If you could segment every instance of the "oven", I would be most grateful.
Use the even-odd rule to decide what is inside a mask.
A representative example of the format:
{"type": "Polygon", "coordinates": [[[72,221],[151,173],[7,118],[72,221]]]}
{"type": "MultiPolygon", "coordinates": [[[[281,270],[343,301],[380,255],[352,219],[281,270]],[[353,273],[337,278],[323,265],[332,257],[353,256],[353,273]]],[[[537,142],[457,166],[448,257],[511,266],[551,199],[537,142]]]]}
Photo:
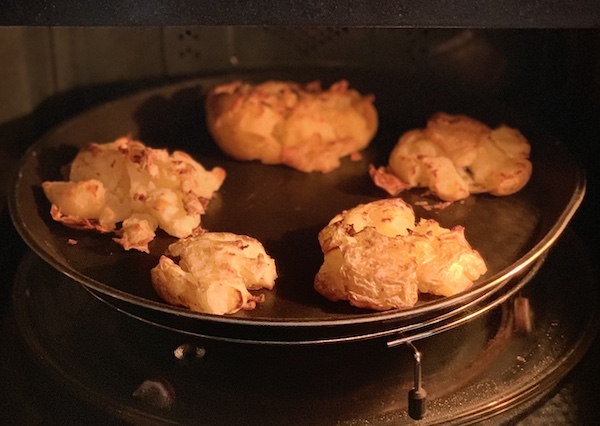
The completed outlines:
{"type": "MultiPolygon", "coordinates": [[[[132,4],[101,2],[76,8],[63,2],[7,5],[0,19],[0,107],[1,245],[0,417],[5,424],[340,424],[593,424],[598,415],[600,296],[596,259],[600,241],[595,209],[599,201],[600,73],[600,10],[592,1],[578,0],[567,9],[554,2],[523,5],[511,2],[449,3],[442,10],[434,2],[269,2],[263,5],[232,1],[132,4]],[[519,128],[532,142],[533,180],[518,194],[501,199],[477,194],[451,208],[415,211],[451,224],[466,224],[497,274],[467,294],[407,312],[366,313],[323,301],[311,288],[316,266],[322,261],[315,236],[332,213],[364,199],[384,198],[365,173],[367,163],[382,165],[402,131],[422,126],[437,111],[468,114],[491,124],[507,123],[519,128]],[[277,295],[268,297],[256,315],[243,313],[216,318],[166,306],[149,288],[139,291],[152,262],[121,252],[96,235],[73,233],[52,223],[38,184],[48,176],[57,176],[81,143],[112,140],[129,133],[156,147],[187,148],[209,165],[225,167],[232,182],[214,204],[225,220],[208,219],[205,225],[263,237],[266,248],[282,260],[277,295]],[[374,94],[380,123],[375,141],[357,162],[342,162],[340,174],[296,174],[282,166],[240,163],[224,156],[215,147],[204,123],[204,97],[211,86],[236,79],[258,82],[272,78],[329,84],[343,78],[362,92],[374,94]]],[[[414,203],[423,194],[415,191],[400,196],[414,203]]]]}

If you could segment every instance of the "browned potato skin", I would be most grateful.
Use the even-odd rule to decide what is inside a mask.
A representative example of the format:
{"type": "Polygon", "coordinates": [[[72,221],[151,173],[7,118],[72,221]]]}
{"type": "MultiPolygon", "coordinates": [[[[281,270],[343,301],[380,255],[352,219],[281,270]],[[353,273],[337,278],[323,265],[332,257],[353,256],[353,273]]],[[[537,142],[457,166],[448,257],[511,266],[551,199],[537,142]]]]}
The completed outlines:
{"type": "Polygon", "coordinates": [[[262,244],[252,237],[225,232],[204,232],[177,241],[169,246],[166,254],[160,257],[159,262],[151,271],[152,284],[158,295],[169,304],[186,307],[197,312],[219,315],[232,314],[242,309],[251,310],[264,299],[264,295],[254,295],[248,290],[273,289],[277,275],[275,261],[266,253],[262,244]]]}
{"type": "Polygon", "coordinates": [[[526,138],[516,129],[503,125],[493,129],[468,116],[437,113],[432,116],[424,129],[415,129],[405,132],[399,139],[389,157],[389,171],[402,182],[393,185],[380,178],[377,184],[391,193],[413,187],[427,187],[443,201],[455,201],[467,198],[470,194],[487,193],[497,196],[504,196],[512,194],[522,189],[530,179],[532,172],[532,165],[529,158],[531,148],[526,138]]]}
{"type": "Polygon", "coordinates": [[[314,279],[314,287],[316,291],[331,301],[347,300],[353,306],[381,311],[410,308],[416,304],[420,293],[428,293],[440,296],[450,296],[461,292],[471,287],[474,281],[487,271],[485,263],[477,251],[472,248],[465,238],[463,227],[457,226],[451,229],[444,229],[434,220],[421,220],[415,224],[415,217],[411,207],[399,198],[381,200],[361,205],[336,215],[318,236],[324,256],[324,262],[314,279]]]}
{"type": "Polygon", "coordinates": [[[271,80],[258,85],[236,81],[215,87],[206,96],[206,120],[209,131],[222,151],[233,158],[244,161],[258,160],[265,164],[283,164],[304,172],[329,172],[339,167],[341,158],[360,151],[370,143],[378,128],[378,115],[373,103],[373,95],[363,95],[348,87],[348,82],[343,80],[336,83],[326,90],[322,90],[319,81],[303,85],[292,82],[271,80]]]}

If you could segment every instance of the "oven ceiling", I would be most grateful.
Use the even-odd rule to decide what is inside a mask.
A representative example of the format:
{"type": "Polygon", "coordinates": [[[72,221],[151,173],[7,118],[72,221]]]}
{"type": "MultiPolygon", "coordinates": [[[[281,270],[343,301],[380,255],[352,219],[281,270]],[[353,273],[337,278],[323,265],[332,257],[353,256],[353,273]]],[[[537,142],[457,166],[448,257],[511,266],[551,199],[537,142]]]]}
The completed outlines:
{"type": "Polygon", "coordinates": [[[163,1],[83,0],[76,2],[65,0],[0,0],[0,25],[98,26],[103,25],[313,25],[340,26],[440,27],[515,28],[581,28],[600,27],[600,9],[597,0],[572,0],[566,8],[563,0],[382,0],[220,0],[171,0],[163,1]]]}

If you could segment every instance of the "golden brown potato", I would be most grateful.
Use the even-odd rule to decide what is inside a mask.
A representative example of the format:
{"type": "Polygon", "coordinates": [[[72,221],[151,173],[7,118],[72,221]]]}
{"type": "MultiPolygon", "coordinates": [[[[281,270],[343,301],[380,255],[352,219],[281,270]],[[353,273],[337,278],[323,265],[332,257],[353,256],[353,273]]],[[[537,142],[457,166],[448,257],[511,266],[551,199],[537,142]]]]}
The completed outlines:
{"type": "Polygon", "coordinates": [[[266,253],[262,244],[257,240],[248,236],[224,232],[207,232],[178,240],[169,246],[167,254],[160,257],[158,265],[151,270],[152,283],[158,295],[169,304],[183,306],[198,312],[222,315],[235,313],[241,309],[254,309],[257,303],[262,301],[264,297],[252,295],[248,290],[273,289],[277,275],[275,261],[266,253]],[[178,265],[171,257],[178,258],[178,265]]]}
{"type": "Polygon", "coordinates": [[[118,236],[114,239],[127,250],[132,249],[148,252],[148,243],[155,238],[155,230],[159,227],[171,235],[180,238],[188,236],[200,225],[200,218],[209,202],[225,179],[225,171],[217,167],[209,171],[185,153],[177,150],[171,154],[166,150],[149,148],[139,141],[124,137],[107,144],[90,144],[79,152],[71,164],[68,181],[43,182],[42,186],[46,196],[52,204],[51,213],[53,219],[73,228],[93,230],[100,232],[113,232],[118,236]]]}
{"type": "Polygon", "coordinates": [[[328,225],[320,232],[318,237],[324,256],[324,261],[315,278],[314,284],[315,290],[331,301],[346,300],[354,306],[381,311],[413,307],[418,300],[419,293],[428,293],[440,296],[450,296],[461,292],[472,286],[473,282],[487,271],[485,263],[477,251],[471,248],[464,235],[464,228],[457,226],[451,229],[442,228],[436,221],[422,219],[416,224],[412,207],[399,199],[386,199],[360,205],[336,215],[328,225]]]}
{"type": "Polygon", "coordinates": [[[237,81],[215,87],[206,96],[206,119],[209,131],[223,152],[238,160],[259,160],[265,164],[283,164],[304,172],[317,171],[327,173],[339,167],[341,158],[360,151],[368,145],[377,131],[378,119],[372,95],[363,96],[355,90],[349,89],[347,81],[339,81],[326,90],[321,89],[320,83],[314,82],[303,86],[292,82],[271,80],[257,85],[237,81]]]}
{"type": "Polygon", "coordinates": [[[504,125],[492,129],[469,116],[438,113],[429,118],[426,128],[410,130],[403,134],[390,154],[388,170],[372,169],[371,175],[375,183],[393,195],[397,195],[402,190],[414,187],[427,187],[443,201],[457,201],[467,197],[471,194],[488,193],[498,196],[510,195],[522,189],[529,180],[532,172],[532,165],[529,160],[530,146],[526,138],[517,130],[504,125]]]}

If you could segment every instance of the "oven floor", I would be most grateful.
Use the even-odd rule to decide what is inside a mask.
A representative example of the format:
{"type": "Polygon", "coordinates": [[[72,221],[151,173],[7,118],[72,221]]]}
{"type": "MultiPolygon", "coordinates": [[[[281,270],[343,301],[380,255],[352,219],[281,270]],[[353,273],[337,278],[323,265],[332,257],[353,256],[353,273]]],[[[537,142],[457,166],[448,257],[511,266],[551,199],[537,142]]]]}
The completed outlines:
{"type": "Polygon", "coordinates": [[[576,236],[568,230],[551,251],[543,267],[518,296],[528,298],[535,316],[532,333],[515,333],[512,300],[462,326],[414,343],[423,354],[423,384],[428,393],[428,411],[424,419],[417,422],[406,416],[406,396],[412,385],[412,355],[406,346],[386,348],[384,342],[372,341],[349,344],[301,347],[267,347],[200,341],[142,323],[115,311],[28,252],[21,261],[12,288],[12,302],[3,308],[0,335],[0,423],[5,424],[177,424],[332,424],[347,425],[469,423],[540,425],[545,424],[577,425],[590,424],[598,417],[600,343],[593,343],[599,324],[599,289],[585,250],[576,236]],[[132,396],[145,379],[169,384],[170,398],[142,398],[132,396]],[[174,356],[177,348],[202,348],[197,356],[174,356]],[[158,401],[169,407],[157,407],[158,401]]]}

